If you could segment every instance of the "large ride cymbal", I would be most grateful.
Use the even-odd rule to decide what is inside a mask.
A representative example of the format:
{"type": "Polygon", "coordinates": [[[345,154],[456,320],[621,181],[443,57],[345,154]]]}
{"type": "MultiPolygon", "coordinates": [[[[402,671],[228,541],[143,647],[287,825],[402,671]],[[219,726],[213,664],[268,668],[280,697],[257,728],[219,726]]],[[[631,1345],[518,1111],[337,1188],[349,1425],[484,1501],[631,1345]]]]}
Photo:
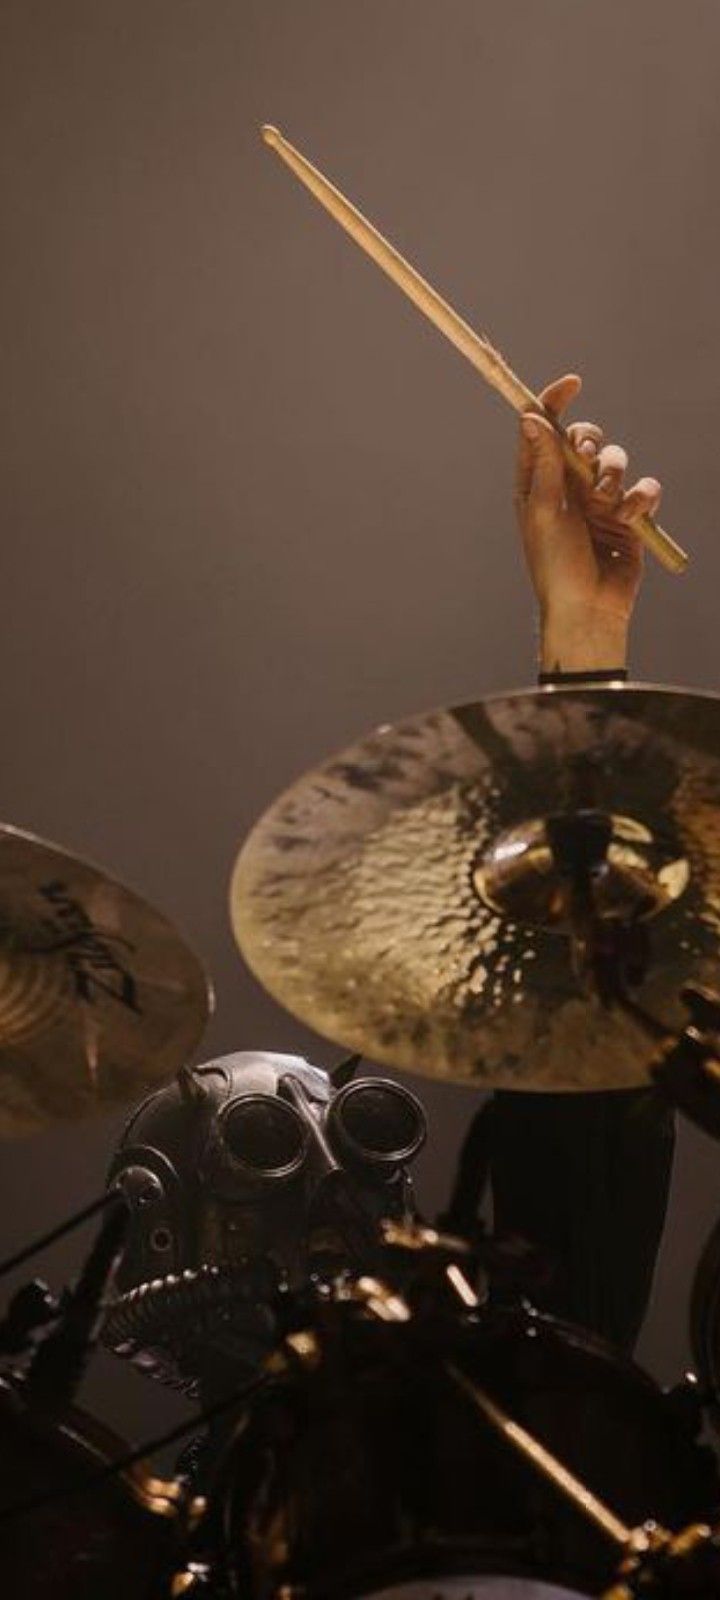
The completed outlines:
{"type": "Polygon", "coordinates": [[[677,992],[689,979],[717,985],[720,975],[720,696],[641,686],[531,690],[420,716],[376,731],[295,783],[260,819],[238,855],[231,887],[231,913],[237,942],[254,973],[276,999],[323,1035],[386,1065],[484,1088],[571,1090],[630,1087],[644,1082],[656,1047],[641,1022],[616,1005],[604,1005],[576,973],[544,819],[585,806],[608,815],[613,835],[598,892],[600,915],[646,920],[651,950],[647,974],[632,997],[671,1031],[683,1027],[685,1014],[677,992]]]}
{"type": "Polygon", "coordinates": [[[125,1104],[172,1076],[197,1044],[209,1014],[212,998],[208,980],[198,960],[165,918],[132,892],[92,865],[13,827],[0,826],[0,1136],[11,1136],[125,1104]]]}

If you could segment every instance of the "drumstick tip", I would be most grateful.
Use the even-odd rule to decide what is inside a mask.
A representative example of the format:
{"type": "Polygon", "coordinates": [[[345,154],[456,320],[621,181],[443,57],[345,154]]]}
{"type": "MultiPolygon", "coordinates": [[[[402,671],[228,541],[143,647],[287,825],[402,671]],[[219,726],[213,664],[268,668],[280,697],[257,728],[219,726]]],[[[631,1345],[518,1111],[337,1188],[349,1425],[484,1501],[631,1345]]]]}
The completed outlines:
{"type": "Polygon", "coordinates": [[[264,142],[272,148],[279,148],[282,142],[282,137],[279,130],[274,125],[266,124],[261,126],[261,134],[264,142]]]}

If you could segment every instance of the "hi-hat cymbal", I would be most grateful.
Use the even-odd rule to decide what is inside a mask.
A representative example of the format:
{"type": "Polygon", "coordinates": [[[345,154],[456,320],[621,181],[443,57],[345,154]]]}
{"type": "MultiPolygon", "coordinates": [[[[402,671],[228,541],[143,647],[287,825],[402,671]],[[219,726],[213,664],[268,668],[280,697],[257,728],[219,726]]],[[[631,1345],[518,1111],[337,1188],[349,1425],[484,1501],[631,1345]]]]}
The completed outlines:
{"type": "Polygon", "coordinates": [[[683,1027],[685,1014],[677,992],[689,979],[717,985],[720,974],[720,696],[641,686],[532,690],[419,716],[375,732],[296,782],[261,818],[238,855],[232,883],[231,909],[236,941],[257,978],[288,1010],[332,1040],[389,1066],[487,1088],[570,1090],[628,1087],[642,1083],[656,1047],[641,1022],[616,1005],[604,1005],[575,971],[544,819],[585,805],[608,816],[612,837],[598,891],[600,915],[647,921],[652,957],[633,998],[669,1030],[683,1027]]]}
{"type": "Polygon", "coordinates": [[[10,1136],[125,1104],[173,1075],[200,1039],[213,1000],[208,980],[197,958],[164,917],[129,890],[92,865],[11,826],[0,826],[0,1136],[10,1136]]]}

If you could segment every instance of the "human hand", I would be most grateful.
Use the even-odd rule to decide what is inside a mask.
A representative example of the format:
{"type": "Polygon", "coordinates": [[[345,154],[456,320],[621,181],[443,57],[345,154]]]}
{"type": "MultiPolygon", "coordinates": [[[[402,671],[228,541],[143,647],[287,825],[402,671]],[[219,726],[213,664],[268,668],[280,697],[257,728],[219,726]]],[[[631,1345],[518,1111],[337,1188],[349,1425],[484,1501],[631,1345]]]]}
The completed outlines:
{"type": "MultiPolygon", "coordinates": [[[[594,485],[585,487],[566,467],[559,438],[549,422],[531,412],[521,419],[517,472],[516,506],[528,565],[540,609],[540,663],[542,670],[589,671],[620,667],[625,664],[629,624],[642,578],[644,546],[628,524],[640,511],[655,514],[662,490],[656,478],[642,477],[627,491],[624,485],[628,456],[618,444],[605,444],[601,427],[589,422],[572,423],[567,430],[568,439],[593,467],[594,485]]],[[[558,420],[581,389],[581,378],[569,374],[546,387],[539,397],[548,411],[558,420]]]]}

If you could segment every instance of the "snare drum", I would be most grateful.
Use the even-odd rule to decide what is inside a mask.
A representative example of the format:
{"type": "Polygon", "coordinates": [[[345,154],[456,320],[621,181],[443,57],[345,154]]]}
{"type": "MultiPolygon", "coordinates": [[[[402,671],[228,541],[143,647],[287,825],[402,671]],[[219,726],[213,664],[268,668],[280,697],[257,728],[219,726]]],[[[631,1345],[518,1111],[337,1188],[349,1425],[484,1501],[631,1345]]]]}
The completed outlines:
{"type": "Polygon", "coordinates": [[[248,1409],[228,1453],[214,1496],[221,1559],[237,1592],[253,1600],[372,1600],[548,1600],[600,1592],[611,1580],[619,1552],[493,1431],[444,1368],[450,1359],[541,1441],[631,1527],[651,1517],[673,1528],[706,1516],[717,1503],[719,1488],[713,1459],[699,1447],[653,1381],[590,1334],[525,1308],[449,1314],[434,1325],[378,1322],[355,1302],[326,1307],[305,1360],[276,1374],[248,1409]]]}

